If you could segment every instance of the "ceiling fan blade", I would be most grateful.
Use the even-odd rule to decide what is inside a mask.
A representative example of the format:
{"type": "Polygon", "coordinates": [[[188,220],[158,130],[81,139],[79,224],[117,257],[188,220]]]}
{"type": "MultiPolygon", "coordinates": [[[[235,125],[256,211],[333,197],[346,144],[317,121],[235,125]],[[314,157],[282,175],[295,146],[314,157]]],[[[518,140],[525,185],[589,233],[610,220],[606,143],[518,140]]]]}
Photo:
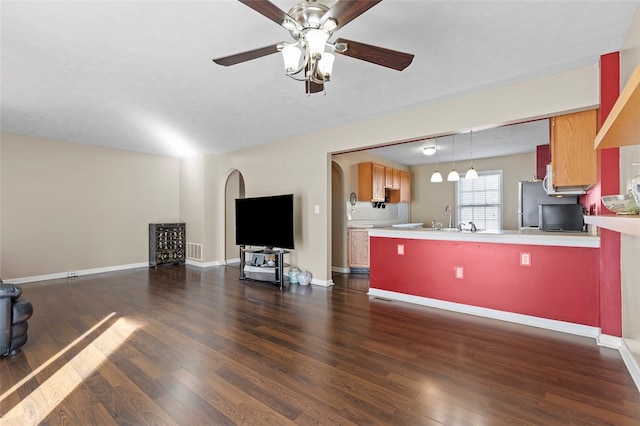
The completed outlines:
{"type": "Polygon", "coordinates": [[[324,15],[321,19],[321,23],[324,23],[328,19],[334,19],[337,23],[337,28],[340,28],[353,20],[383,0],[338,0],[324,15]]]}
{"type": "Polygon", "coordinates": [[[273,21],[279,25],[283,25],[284,22],[290,21],[295,22],[290,16],[270,1],[268,0],[239,0],[240,2],[273,21]]]}
{"type": "Polygon", "coordinates": [[[415,55],[371,45],[339,38],[333,43],[337,46],[344,43],[347,47],[346,50],[334,49],[335,53],[337,53],[379,65],[401,71],[410,65],[415,55]]]}
{"type": "Polygon", "coordinates": [[[219,58],[213,60],[216,64],[226,66],[234,65],[240,63],[272,54],[278,52],[278,45],[282,43],[276,44],[257,49],[219,58]]]}

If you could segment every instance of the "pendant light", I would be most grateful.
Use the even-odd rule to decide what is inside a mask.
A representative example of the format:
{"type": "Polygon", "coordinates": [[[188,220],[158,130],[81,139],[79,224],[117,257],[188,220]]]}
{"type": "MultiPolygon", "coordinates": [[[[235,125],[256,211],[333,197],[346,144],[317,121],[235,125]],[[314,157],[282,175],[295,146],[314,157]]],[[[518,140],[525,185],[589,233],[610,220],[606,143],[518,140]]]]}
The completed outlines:
{"type": "Polygon", "coordinates": [[[438,170],[437,151],[437,138],[436,136],[435,145],[435,152],[436,158],[435,156],[436,162],[436,169],[434,173],[432,175],[430,181],[436,183],[442,182],[443,178],[441,174],[438,170]]]}
{"type": "Polygon", "coordinates": [[[465,179],[469,179],[471,180],[476,179],[478,178],[478,174],[476,170],[474,169],[473,164],[473,136],[472,138],[473,131],[471,130],[470,134],[471,144],[470,142],[471,152],[471,166],[467,171],[465,175],[465,179]]]}
{"type": "Polygon", "coordinates": [[[447,180],[448,181],[459,181],[460,177],[458,173],[455,169],[455,135],[452,135],[452,155],[453,159],[452,164],[452,169],[448,175],[447,180]]]}

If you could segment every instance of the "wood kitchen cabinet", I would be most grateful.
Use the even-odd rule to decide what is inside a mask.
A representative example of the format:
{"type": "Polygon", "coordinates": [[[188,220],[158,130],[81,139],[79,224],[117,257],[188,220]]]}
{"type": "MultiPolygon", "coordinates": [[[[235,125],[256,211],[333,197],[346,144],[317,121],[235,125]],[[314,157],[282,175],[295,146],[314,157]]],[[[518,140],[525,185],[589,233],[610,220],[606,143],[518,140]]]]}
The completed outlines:
{"type": "Polygon", "coordinates": [[[369,237],[367,229],[357,228],[350,228],[348,231],[348,266],[351,268],[369,268],[369,237]]]}
{"type": "Polygon", "coordinates": [[[393,169],[393,174],[392,189],[396,190],[400,189],[401,181],[400,172],[401,171],[397,169],[393,169]]]}
{"type": "Polygon", "coordinates": [[[381,202],[385,201],[385,167],[386,166],[370,162],[358,164],[358,192],[357,196],[359,201],[372,201],[381,202]]]}
{"type": "Polygon", "coordinates": [[[389,167],[385,167],[385,188],[396,190],[400,188],[400,170],[389,167]]]}
{"type": "Polygon", "coordinates": [[[594,148],[594,141],[596,134],[597,118],[596,109],[577,113],[563,115],[551,118],[550,123],[551,167],[553,175],[553,183],[555,187],[588,187],[597,183],[597,154],[594,148]]]}
{"type": "Polygon", "coordinates": [[[399,173],[400,183],[399,190],[393,191],[390,193],[389,202],[394,203],[409,203],[411,200],[411,190],[410,192],[411,185],[410,172],[400,170],[399,173]]]}

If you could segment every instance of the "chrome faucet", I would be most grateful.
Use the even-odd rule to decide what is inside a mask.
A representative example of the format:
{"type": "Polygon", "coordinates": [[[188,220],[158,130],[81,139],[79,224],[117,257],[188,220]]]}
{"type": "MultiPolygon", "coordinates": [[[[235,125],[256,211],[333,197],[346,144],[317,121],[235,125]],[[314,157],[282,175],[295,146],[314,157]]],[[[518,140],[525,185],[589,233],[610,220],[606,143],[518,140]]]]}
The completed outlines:
{"type": "Polygon", "coordinates": [[[476,232],[477,230],[477,228],[473,221],[471,221],[470,220],[469,225],[471,225],[471,232],[476,232]]]}
{"type": "Polygon", "coordinates": [[[448,205],[446,205],[445,210],[445,218],[447,215],[449,219],[448,222],[448,228],[452,228],[452,210],[450,206],[448,205]]]}
{"type": "Polygon", "coordinates": [[[434,218],[432,221],[432,230],[438,230],[442,229],[442,224],[436,221],[438,220],[434,218]]]}

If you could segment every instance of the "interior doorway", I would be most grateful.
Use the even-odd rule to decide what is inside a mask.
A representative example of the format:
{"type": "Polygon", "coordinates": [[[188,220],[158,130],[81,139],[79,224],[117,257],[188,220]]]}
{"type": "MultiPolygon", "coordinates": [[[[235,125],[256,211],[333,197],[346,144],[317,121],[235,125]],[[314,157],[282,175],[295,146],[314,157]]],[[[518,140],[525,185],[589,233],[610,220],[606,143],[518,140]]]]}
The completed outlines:
{"type": "Polygon", "coordinates": [[[344,181],[344,173],[340,165],[332,160],[331,167],[331,202],[332,206],[331,219],[331,249],[332,273],[345,273],[349,272],[347,265],[347,255],[346,251],[347,245],[347,231],[346,227],[347,223],[346,210],[346,184],[344,181]]]}
{"type": "Polygon", "coordinates": [[[239,249],[235,242],[235,199],[245,197],[245,185],[243,175],[237,170],[233,170],[227,178],[225,186],[225,263],[240,263],[239,253],[239,249]]]}

